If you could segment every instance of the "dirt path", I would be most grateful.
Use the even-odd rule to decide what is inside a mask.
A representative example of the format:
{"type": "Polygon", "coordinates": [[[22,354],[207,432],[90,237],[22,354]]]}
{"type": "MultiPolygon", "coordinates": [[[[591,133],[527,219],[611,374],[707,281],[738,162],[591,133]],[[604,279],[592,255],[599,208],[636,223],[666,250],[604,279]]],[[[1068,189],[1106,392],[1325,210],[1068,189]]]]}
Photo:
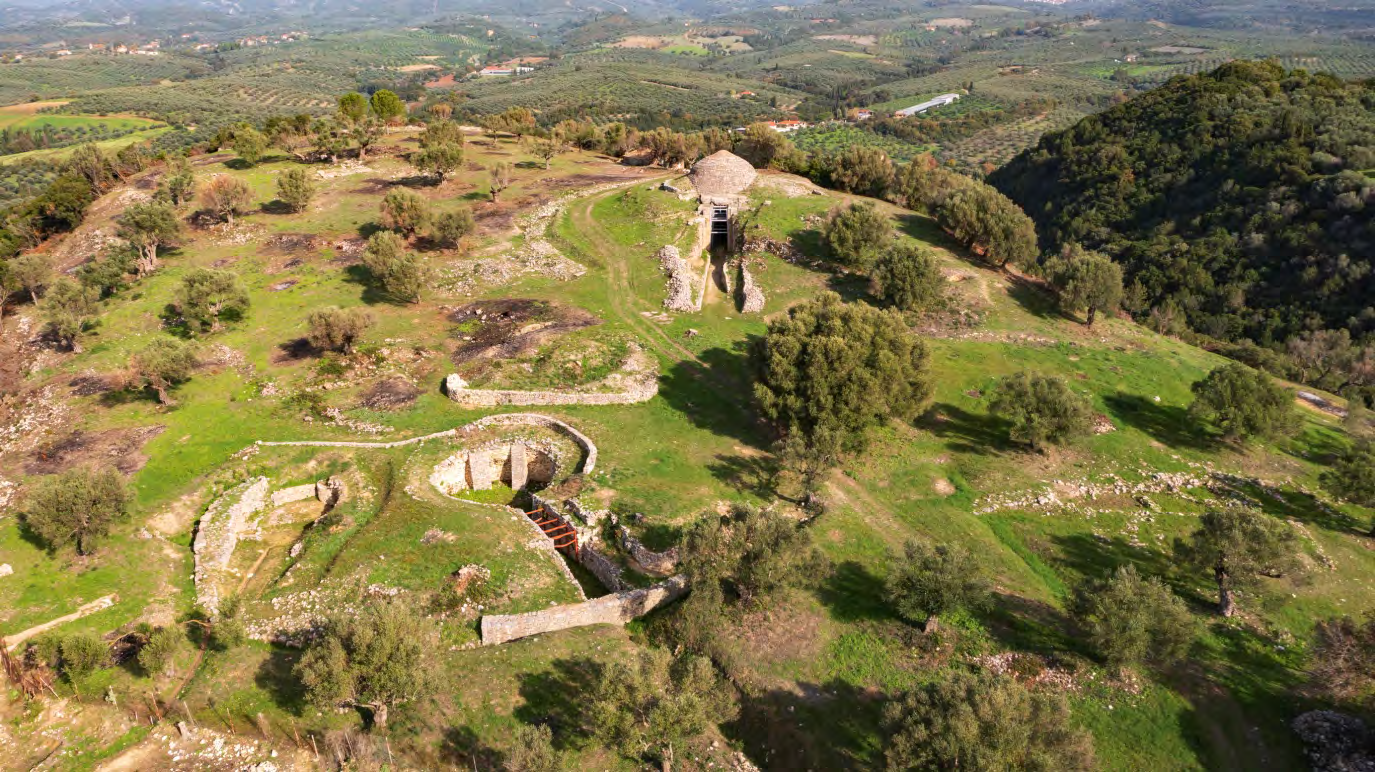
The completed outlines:
{"type": "Polygon", "coordinates": [[[5,638],[7,649],[13,651],[25,641],[62,624],[72,621],[113,606],[118,600],[117,594],[111,594],[81,606],[77,611],[35,626],[9,637],[5,638]]]}
{"type": "Polygon", "coordinates": [[[610,298],[612,306],[618,317],[659,353],[670,359],[690,360],[706,370],[708,366],[691,351],[674,340],[654,323],[646,321],[633,306],[634,295],[629,279],[629,266],[617,247],[609,239],[604,228],[593,215],[593,206],[602,197],[594,197],[580,203],[572,213],[579,230],[591,243],[594,249],[606,258],[611,287],[610,298]]]}

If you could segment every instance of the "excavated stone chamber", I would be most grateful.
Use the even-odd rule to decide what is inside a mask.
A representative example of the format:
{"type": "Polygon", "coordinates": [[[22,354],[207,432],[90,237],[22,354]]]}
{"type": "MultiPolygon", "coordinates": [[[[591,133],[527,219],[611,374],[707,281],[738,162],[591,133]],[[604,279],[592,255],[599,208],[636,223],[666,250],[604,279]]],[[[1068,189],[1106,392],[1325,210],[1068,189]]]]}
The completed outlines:
{"type": "Polygon", "coordinates": [[[450,495],[466,490],[489,490],[499,482],[514,490],[540,490],[559,477],[561,465],[553,448],[543,447],[523,439],[516,439],[508,442],[487,443],[479,447],[461,450],[449,456],[435,466],[430,477],[430,483],[442,492],[450,495]]]}

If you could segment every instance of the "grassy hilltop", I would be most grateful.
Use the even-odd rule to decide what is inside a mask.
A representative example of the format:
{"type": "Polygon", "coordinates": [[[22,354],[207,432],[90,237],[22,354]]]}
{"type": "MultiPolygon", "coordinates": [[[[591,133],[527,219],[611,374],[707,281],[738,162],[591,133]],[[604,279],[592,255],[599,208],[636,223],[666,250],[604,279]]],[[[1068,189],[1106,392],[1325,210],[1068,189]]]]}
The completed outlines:
{"type": "MultiPolygon", "coordinates": [[[[657,249],[674,243],[692,260],[694,205],[656,187],[681,173],[622,166],[586,152],[559,155],[547,170],[512,139],[469,138],[464,167],[439,186],[418,177],[399,154],[416,149],[413,131],[389,132],[362,163],[306,167],[319,191],[304,213],[287,213],[276,199],[277,178],[299,163],[273,154],[251,168],[225,152],[195,159],[196,178],[236,177],[252,188],[252,208],[233,224],[192,228],[156,273],[107,300],[79,355],[29,347],[38,319],[30,306],[6,322],[6,356],[22,357],[23,410],[46,430],[4,445],[4,478],[17,484],[87,462],[114,463],[131,475],[133,510],[91,557],[48,551],[9,514],[0,523],[0,560],[15,570],[0,582],[0,630],[13,634],[113,592],[116,604],[65,626],[63,632],[166,624],[193,611],[190,546],[196,519],[221,491],[261,473],[277,488],[339,474],[351,481],[351,497],[320,526],[303,531],[314,511],[290,510],[234,554],[250,627],[308,602],[322,609],[355,603],[363,587],[380,586],[422,606],[460,566],[481,564],[493,574],[486,614],[526,611],[603,592],[587,575],[570,582],[547,554],[524,549],[532,532],[494,505],[513,500],[508,489],[446,499],[427,485],[428,470],[452,450],[442,443],[385,450],[251,447],[256,440],[395,440],[461,426],[491,411],[460,410],[437,387],[453,371],[486,386],[557,387],[595,383],[635,344],[661,368],[659,396],[642,405],[537,409],[571,423],[600,446],[597,472],[559,485],[626,518],[651,548],[670,547],[693,522],[734,501],[792,507],[779,498],[770,437],[750,407],[747,349],[790,306],[830,288],[852,302],[871,302],[867,279],[825,262],[817,224],[833,207],[856,199],[767,171],[751,190],[757,236],[794,244],[804,259],[763,256],[753,271],[767,298],[764,316],[742,316],[731,298],[712,288],[700,313],[666,315],[657,249]],[[248,313],[198,342],[201,364],[168,407],[117,384],[132,355],[158,335],[180,279],[198,266],[232,271],[248,290],[248,313]],[[478,226],[460,249],[420,249],[436,280],[419,303],[395,302],[380,291],[358,258],[385,194],[413,189],[438,212],[473,206],[478,226]],[[559,330],[490,363],[464,357],[465,346],[487,333],[461,311],[483,302],[504,303],[526,330],[548,323],[559,330]],[[325,305],[368,309],[375,320],[353,355],[321,354],[300,345],[308,313],[325,305]],[[542,238],[585,271],[526,270],[506,256],[542,238]],[[486,165],[515,162],[512,185],[490,203],[486,165]]],[[[1112,769],[1288,768],[1302,762],[1288,721],[1304,708],[1305,648],[1315,620],[1372,607],[1366,514],[1316,494],[1322,464],[1345,443],[1339,420],[1306,408],[1293,438],[1243,447],[1212,440],[1187,417],[1191,384],[1226,360],[1113,317],[1090,328],[1061,313],[1039,283],[990,269],[955,245],[928,216],[877,203],[901,238],[935,254],[960,320],[939,314],[916,324],[930,351],[935,394],[919,419],[873,431],[869,448],[823,478],[825,512],[809,526],[825,560],[814,588],[796,591],[737,622],[730,640],[742,713],[690,749],[700,763],[736,748],[767,768],[854,768],[882,764],[882,696],[936,679],[964,662],[1014,661],[1013,671],[1069,695],[1074,723],[1092,732],[1100,766],[1112,769]],[[1096,662],[1068,615],[1076,586],[1128,563],[1167,580],[1203,627],[1193,658],[1167,675],[1123,677],[1096,662]],[[1219,497],[1241,497],[1298,528],[1305,572],[1240,595],[1241,616],[1217,619],[1210,576],[1176,570],[1170,548],[1219,497]],[[994,582],[996,602],[987,613],[956,615],[935,648],[883,602],[883,582],[907,539],[965,545],[994,582]],[[1068,447],[1037,455],[1009,442],[1007,424],[989,413],[987,395],[999,378],[1024,369],[1065,378],[1113,428],[1068,447]]],[[[478,649],[475,613],[447,617],[437,695],[396,709],[388,748],[414,766],[463,765],[508,749],[516,726],[549,720],[581,768],[635,766],[558,728],[573,722],[590,668],[642,647],[666,613],[625,628],[589,627],[478,649]]],[[[255,641],[230,651],[183,649],[166,673],[150,674],[133,665],[101,670],[77,689],[60,682],[73,718],[59,729],[32,716],[10,723],[22,765],[44,754],[37,732],[58,732],[70,749],[60,765],[81,769],[121,753],[148,754],[137,696],[150,691],[199,723],[296,754],[299,739],[362,724],[358,712],[320,713],[306,705],[290,670],[300,650],[255,641]],[[97,701],[110,688],[126,712],[97,701]]],[[[62,270],[82,260],[84,245],[159,181],[157,169],[97,201],[84,225],[48,250],[62,270]]]]}

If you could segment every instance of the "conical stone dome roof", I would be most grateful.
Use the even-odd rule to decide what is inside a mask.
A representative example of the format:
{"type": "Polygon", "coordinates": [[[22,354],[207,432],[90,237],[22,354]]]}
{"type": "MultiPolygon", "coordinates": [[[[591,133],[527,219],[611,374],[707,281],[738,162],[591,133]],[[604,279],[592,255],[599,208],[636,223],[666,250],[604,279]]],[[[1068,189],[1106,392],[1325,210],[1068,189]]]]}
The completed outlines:
{"type": "Polygon", "coordinates": [[[726,150],[720,150],[694,164],[689,176],[694,186],[703,200],[727,197],[739,195],[753,183],[757,175],[756,170],[748,161],[726,150]]]}

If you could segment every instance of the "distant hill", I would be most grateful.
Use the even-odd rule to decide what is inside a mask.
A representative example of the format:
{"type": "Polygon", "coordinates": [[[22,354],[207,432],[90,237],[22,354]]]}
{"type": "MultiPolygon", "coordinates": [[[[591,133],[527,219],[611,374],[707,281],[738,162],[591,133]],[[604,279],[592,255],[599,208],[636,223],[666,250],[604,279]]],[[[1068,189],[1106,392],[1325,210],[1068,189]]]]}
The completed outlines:
{"type": "Polygon", "coordinates": [[[1090,9],[1105,16],[1144,20],[1156,20],[1176,25],[1233,29],[1267,28],[1299,32],[1325,31],[1368,36],[1375,32],[1375,0],[1071,0],[1068,9],[1090,9]]]}
{"type": "Polygon", "coordinates": [[[1152,307],[1169,306],[1183,315],[1193,329],[1220,339],[1250,338],[1262,343],[1285,339],[1305,329],[1346,327],[1355,335],[1375,332],[1375,144],[1375,82],[1344,82],[1329,76],[1286,71],[1272,63],[1235,62],[1207,74],[1172,79],[1166,85],[1042,139],[991,175],[990,181],[1024,208],[1036,221],[1047,248],[1070,241],[1105,250],[1123,263],[1142,300],[1152,307]]]}

